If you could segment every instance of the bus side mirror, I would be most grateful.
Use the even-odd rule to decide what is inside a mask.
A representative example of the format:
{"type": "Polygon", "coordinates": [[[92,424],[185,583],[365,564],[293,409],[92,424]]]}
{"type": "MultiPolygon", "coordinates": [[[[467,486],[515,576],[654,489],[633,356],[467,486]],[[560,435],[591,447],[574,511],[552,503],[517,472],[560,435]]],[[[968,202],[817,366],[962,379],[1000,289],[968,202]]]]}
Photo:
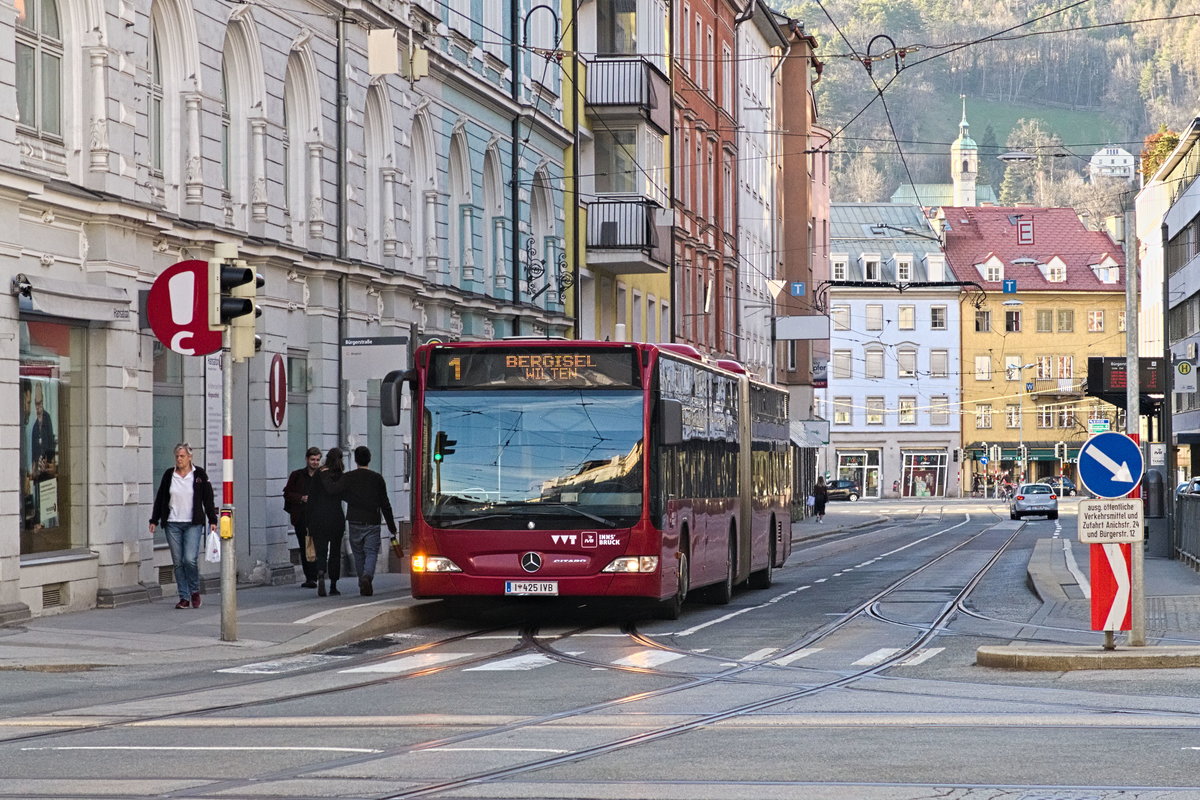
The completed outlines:
{"type": "Polygon", "coordinates": [[[382,426],[397,426],[401,423],[402,395],[403,386],[407,382],[415,382],[416,374],[415,370],[396,370],[387,374],[381,383],[380,394],[380,412],[382,426]]]}
{"type": "Polygon", "coordinates": [[[684,441],[682,405],[681,401],[669,399],[659,399],[660,421],[659,429],[660,435],[660,443],[665,446],[681,445],[684,441]]]}

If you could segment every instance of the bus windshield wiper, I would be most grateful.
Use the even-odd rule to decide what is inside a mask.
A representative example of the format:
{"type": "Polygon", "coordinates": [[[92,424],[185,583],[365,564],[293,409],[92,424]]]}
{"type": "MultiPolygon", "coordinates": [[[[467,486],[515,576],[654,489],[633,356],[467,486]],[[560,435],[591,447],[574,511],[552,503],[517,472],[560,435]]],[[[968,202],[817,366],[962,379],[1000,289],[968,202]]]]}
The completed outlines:
{"type": "Polygon", "coordinates": [[[569,510],[581,516],[585,517],[605,526],[611,528],[616,526],[616,523],[606,518],[584,510],[574,505],[561,502],[543,502],[538,504],[534,507],[543,507],[552,506],[569,510]]]}
{"type": "Polygon", "coordinates": [[[470,524],[476,522],[496,518],[511,518],[519,515],[514,512],[499,512],[447,520],[440,520],[434,524],[444,528],[458,527],[470,524]]]}
{"type": "Polygon", "coordinates": [[[531,517],[544,516],[540,511],[545,510],[557,511],[561,509],[567,510],[610,528],[615,527],[616,523],[606,518],[581,509],[576,506],[560,502],[540,502],[534,503],[518,502],[503,504],[498,504],[491,506],[492,512],[473,516],[449,520],[444,520],[439,523],[441,527],[458,527],[486,519],[519,517],[526,513],[531,517]],[[506,507],[511,510],[498,510],[506,507]]]}

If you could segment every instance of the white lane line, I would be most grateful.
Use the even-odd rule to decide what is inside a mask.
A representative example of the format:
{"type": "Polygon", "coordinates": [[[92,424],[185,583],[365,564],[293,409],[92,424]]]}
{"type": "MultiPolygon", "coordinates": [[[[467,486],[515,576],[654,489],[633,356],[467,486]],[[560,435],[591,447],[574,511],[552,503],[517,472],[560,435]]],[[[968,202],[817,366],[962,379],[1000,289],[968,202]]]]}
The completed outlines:
{"type": "Polygon", "coordinates": [[[822,651],[824,649],[818,647],[814,648],[804,648],[795,652],[772,660],[769,664],[780,666],[786,666],[798,660],[822,651]]]}
{"type": "Polygon", "coordinates": [[[1064,553],[1068,570],[1076,580],[1085,598],[1090,600],[1091,594],[1090,581],[1081,571],[1073,554],[1072,543],[1071,539],[1064,539],[1063,542],[1064,553]]]}
{"type": "MultiPolygon", "coordinates": [[[[539,653],[523,655],[464,669],[463,671],[526,671],[556,663],[555,659],[547,655],[539,653]]],[[[565,655],[572,656],[582,655],[582,651],[566,652],[565,655]]]]}
{"type": "Polygon", "coordinates": [[[279,674],[328,665],[329,663],[341,661],[351,658],[348,656],[314,654],[298,656],[219,669],[215,672],[235,674],[279,674]]]}
{"type": "Polygon", "coordinates": [[[475,653],[421,653],[402,657],[379,663],[338,671],[342,673],[400,673],[428,668],[450,661],[467,659],[473,657],[475,653]]]}
{"type": "Polygon", "coordinates": [[[394,598],[342,606],[337,606],[311,615],[300,619],[294,620],[291,624],[308,624],[329,615],[342,612],[350,609],[367,607],[392,602],[394,602],[394,598]]]}
{"type": "Polygon", "coordinates": [[[920,664],[943,652],[944,648],[939,647],[935,648],[927,648],[919,650],[912,656],[900,662],[901,666],[912,666],[920,664]]]}
{"type": "Polygon", "coordinates": [[[762,648],[764,649],[757,650],[741,658],[740,661],[760,661],[777,652],[779,648],[762,648]]]}
{"type": "Polygon", "coordinates": [[[610,662],[612,665],[644,668],[652,668],[685,657],[685,654],[651,649],[646,649],[620,659],[610,662]]]}
{"type": "Polygon", "coordinates": [[[898,648],[881,648],[852,663],[853,666],[874,666],[882,663],[900,651],[898,648]]]}
{"type": "Polygon", "coordinates": [[[350,753],[381,753],[380,749],[362,748],[306,746],[50,746],[48,747],[22,747],[21,751],[160,751],[183,752],[195,751],[200,752],[327,752],[350,753]]]}

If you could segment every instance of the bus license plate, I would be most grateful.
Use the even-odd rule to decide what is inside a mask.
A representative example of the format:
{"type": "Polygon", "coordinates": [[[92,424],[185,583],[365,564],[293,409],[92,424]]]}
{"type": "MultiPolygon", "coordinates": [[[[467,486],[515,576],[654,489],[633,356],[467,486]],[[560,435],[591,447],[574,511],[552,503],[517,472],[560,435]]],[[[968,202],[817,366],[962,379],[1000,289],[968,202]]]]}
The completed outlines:
{"type": "Polygon", "coordinates": [[[558,596],[558,585],[556,581],[505,581],[505,595],[541,595],[558,596]]]}

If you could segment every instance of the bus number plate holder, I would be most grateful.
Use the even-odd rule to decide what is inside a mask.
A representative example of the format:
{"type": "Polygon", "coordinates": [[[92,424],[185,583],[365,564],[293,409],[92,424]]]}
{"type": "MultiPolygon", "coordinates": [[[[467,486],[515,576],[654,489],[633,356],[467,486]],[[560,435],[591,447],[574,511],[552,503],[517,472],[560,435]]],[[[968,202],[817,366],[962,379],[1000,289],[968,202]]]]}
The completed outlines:
{"type": "Polygon", "coordinates": [[[535,595],[558,596],[558,581],[505,581],[505,595],[535,595]]]}

